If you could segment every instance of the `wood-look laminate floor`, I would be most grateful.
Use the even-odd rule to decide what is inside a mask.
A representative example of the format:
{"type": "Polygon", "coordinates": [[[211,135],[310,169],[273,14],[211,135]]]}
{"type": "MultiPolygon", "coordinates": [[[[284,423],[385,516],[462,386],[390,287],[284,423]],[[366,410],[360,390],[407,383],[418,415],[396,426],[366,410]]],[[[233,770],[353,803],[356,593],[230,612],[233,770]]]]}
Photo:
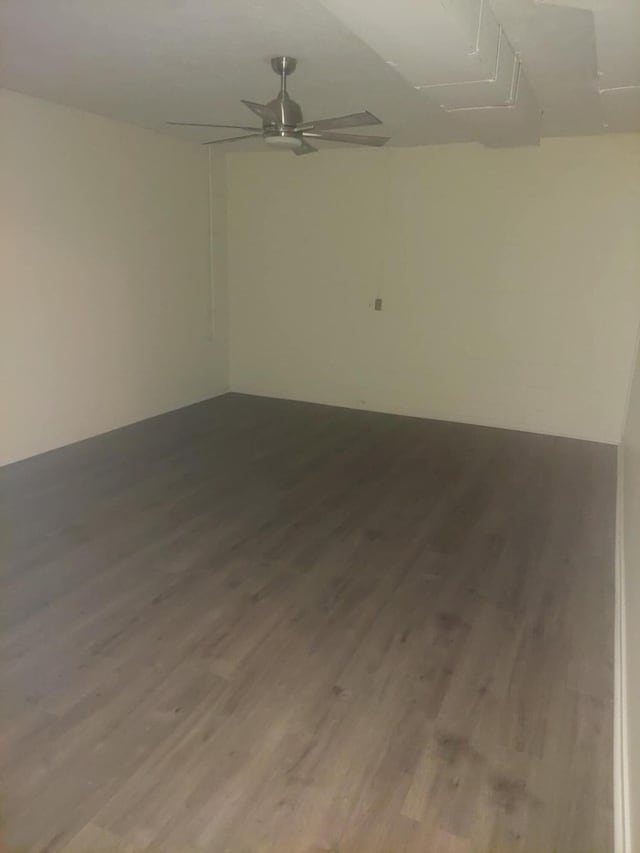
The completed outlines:
{"type": "Polygon", "coordinates": [[[609,853],[612,849],[612,732],[614,448],[577,441],[236,395],[229,395],[2,469],[0,479],[12,539],[4,547],[1,652],[3,814],[8,842],[27,850],[103,853],[121,850],[302,853],[337,850],[341,853],[609,853]]]}

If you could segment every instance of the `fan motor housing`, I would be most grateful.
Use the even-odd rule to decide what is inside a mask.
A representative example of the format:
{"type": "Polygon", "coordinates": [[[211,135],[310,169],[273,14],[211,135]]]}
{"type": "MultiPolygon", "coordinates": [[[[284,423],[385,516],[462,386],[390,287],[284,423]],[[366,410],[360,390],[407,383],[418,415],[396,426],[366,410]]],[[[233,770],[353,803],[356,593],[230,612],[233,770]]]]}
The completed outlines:
{"type": "Polygon", "coordinates": [[[292,100],[286,92],[280,94],[266,105],[268,116],[263,123],[264,127],[293,128],[302,123],[303,119],[302,111],[298,103],[292,100]],[[273,121],[270,120],[273,115],[273,121]]]}

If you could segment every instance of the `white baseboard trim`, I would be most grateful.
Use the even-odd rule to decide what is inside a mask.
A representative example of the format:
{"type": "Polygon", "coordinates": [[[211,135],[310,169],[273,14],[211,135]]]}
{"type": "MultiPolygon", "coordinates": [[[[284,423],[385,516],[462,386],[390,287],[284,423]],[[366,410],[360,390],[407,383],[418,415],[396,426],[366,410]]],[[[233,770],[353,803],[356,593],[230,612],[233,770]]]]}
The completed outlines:
{"type": "Polygon", "coordinates": [[[229,393],[229,388],[224,386],[213,392],[209,392],[204,396],[191,401],[175,405],[168,409],[163,409],[145,414],[141,416],[137,416],[132,420],[126,420],[118,423],[106,425],[97,432],[92,432],[75,436],[69,440],[32,450],[26,454],[21,452],[14,456],[10,456],[5,460],[0,458],[0,469],[4,467],[22,462],[32,458],[83,442],[133,425],[181,410],[229,393]]]}
{"type": "Polygon", "coordinates": [[[436,412],[418,407],[396,405],[392,407],[362,400],[341,400],[329,395],[325,396],[321,394],[310,396],[305,393],[284,392],[280,389],[261,387],[257,389],[250,384],[235,382],[232,377],[230,392],[245,395],[297,402],[305,402],[317,405],[407,417],[490,428],[583,441],[614,446],[618,445],[619,435],[607,437],[584,434],[563,432],[540,427],[536,428],[532,425],[498,421],[485,418],[468,418],[463,415],[443,412],[436,412]]]}
{"type": "Polygon", "coordinates": [[[626,639],[626,610],[624,544],[624,490],[623,449],[620,444],[617,453],[616,544],[615,551],[615,643],[614,684],[614,834],[615,853],[631,853],[631,838],[629,784],[626,673],[627,658],[626,639]]]}

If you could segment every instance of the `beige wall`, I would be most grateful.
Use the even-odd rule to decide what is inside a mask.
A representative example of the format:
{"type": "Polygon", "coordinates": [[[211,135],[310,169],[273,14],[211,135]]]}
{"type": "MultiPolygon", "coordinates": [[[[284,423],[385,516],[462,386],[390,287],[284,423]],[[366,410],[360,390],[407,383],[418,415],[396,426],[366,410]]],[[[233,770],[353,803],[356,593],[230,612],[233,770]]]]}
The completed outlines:
{"type": "Polygon", "coordinates": [[[640,539],[640,355],[637,360],[622,448],[624,495],[624,561],[623,600],[625,607],[626,648],[627,750],[630,789],[629,793],[630,819],[633,841],[629,853],[640,851],[640,539]]]}
{"type": "Polygon", "coordinates": [[[227,235],[214,234],[214,253],[210,253],[207,150],[134,127],[2,90],[0,104],[0,463],[8,462],[211,396],[227,387],[226,339],[223,292],[218,302],[216,334],[212,334],[210,254],[219,265],[217,248],[227,235]]]}
{"type": "Polygon", "coordinates": [[[619,441],[640,303],[640,135],[548,140],[539,147],[494,150],[468,145],[374,151],[337,150],[296,158],[288,154],[231,154],[227,159],[231,304],[231,385],[235,390],[615,442],[619,441]],[[376,296],[384,298],[382,313],[371,310],[376,296]]]}

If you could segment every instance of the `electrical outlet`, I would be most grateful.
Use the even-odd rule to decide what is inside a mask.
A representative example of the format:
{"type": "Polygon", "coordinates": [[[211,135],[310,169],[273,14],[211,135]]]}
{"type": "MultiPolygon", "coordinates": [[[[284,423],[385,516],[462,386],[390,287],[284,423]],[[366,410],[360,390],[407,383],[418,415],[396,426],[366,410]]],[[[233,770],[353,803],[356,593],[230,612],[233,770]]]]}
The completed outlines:
{"type": "Polygon", "coordinates": [[[375,301],[374,306],[374,310],[379,311],[383,310],[382,309],[382,299],[380,298],[376,298],[375,301]]]}

